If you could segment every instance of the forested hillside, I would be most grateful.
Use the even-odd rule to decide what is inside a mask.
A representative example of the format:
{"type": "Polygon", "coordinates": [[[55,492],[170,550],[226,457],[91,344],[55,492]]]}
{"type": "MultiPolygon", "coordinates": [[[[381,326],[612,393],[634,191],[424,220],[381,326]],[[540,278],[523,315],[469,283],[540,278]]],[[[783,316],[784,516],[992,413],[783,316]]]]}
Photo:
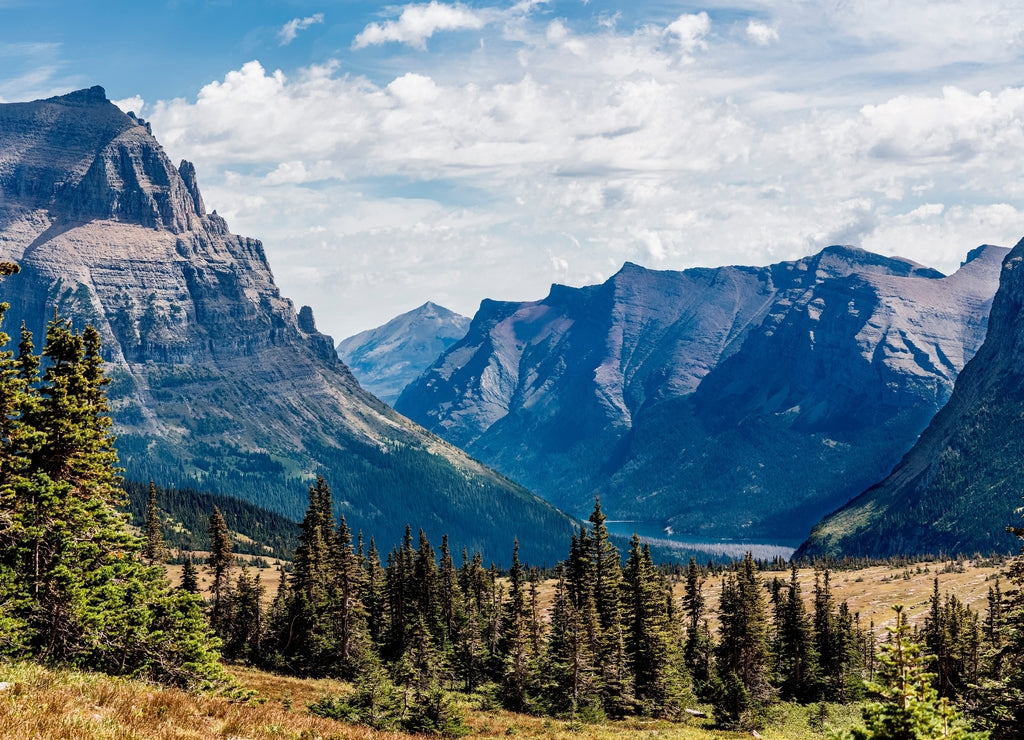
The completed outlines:
{"type": "MultiPolygon", "coordinates": [[[[155,485],[155,493],[159,506],[159,515],[163,523],[163,541],[168,548],[187,551],[205,551],[210,549],[208,530],[209,516],[215,507],[219,509],[229,530],[242,536],[235,538],[234,547],[235,552],[288,560],[292,557],[299,529],[295,522],[277,513],[240,499],[187,489],[167,488],[155,485]]],[[[146,520],[150,489],[148,484],[130,480],[123,483],[128,499],[126,508],[134,525],[143,526],[146,520]]]]}

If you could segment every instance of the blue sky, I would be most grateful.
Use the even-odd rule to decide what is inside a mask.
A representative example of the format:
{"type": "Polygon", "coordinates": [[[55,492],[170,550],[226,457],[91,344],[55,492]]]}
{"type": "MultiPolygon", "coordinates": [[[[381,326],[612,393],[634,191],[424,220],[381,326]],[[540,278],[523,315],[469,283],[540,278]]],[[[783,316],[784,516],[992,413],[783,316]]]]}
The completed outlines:
{"type": "Polygon", "coordinates": [[[288,1],[59,2],[52,0],[0,0],[0,101],[30,100],[100,83],[113,101],[146,117],[171,157],[195,162],[206,203],[226,217],[233,232],[261,238],[283,293],[314,308],[320,327],[340,339],[430,300],[471,315],[481,299],[542,299],[552,282],[580,285],[602,281],[628,260],[659,270],[722,264],[758,264],[797,258],[837,242],[908,257],[948,272],[978,243],[1014,244],[1024,233],[1024,126],[1024,2],[919,0],[674,2],[646,0],[489,0],[398,4],[288,1]]]}

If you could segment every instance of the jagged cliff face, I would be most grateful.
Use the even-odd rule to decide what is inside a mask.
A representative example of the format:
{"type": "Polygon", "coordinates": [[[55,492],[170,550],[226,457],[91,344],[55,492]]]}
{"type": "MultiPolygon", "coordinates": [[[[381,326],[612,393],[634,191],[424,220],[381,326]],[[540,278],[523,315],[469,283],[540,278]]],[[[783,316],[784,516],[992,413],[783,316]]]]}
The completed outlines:
{"type": "Polygon", "coordinates": [[[387,403],[393,404],[405,386],[412,382],[449,347],[465,335],[471,320],[430,301],[418,308],[396,317],[379,327],[362,332],[339,342],[336,348],[339,356],[353,372],[362,386],[387,403]]]}
{"type": "Polygon", "coordinates": [[[658,273],[628,264],[605,284],[578,289],[555,286],[546,300],[523,304],[484,302],[467,335],[401,395],[396,408],[569,510],[583,514],[596,491],[613,517],[672,525],[676,533],[704,537],[759,537],[798,541],[813,523],[891,468],[948,396],[957,374],[984,339],[987,314],[1005,249],[987,246],[972,252],[963,268],[950,277],[908,261],[883,257],[852,248],[833,247],[806,259],[761,268],[729,267],[658,273]]]}
{"type": "Polygon", "coordinates": [[[958,377],[951,398],[892,472],[818,525],[800,549],[801,555],[866,555],[1014,552],[1020,543],[1005,531],[1006,526],[1018,526],[1024,490],[1024,268],[1024,239],[1016,245],[1003,264],[998,292],[994,298],[985,342],[958,377]]]}
{"type": "MultiPolygon", "coordinates": [[[[194,168],[187,161],[174,168],[144,122],[118,111],[99,87],[48,100],[0,106],[0,258],[19,262],[23,272],[3,283],[3,298],[11,304],[8,329],[22,319],[39,335],[55,308],[78,324],[93,323],[103,336],[122,461],[131,477],[153,477],[164,484],[190,484],[243,496],[296,517],[305,509],[307,476],[323,471],[339,491],[335,499],[354,527],[377,533],[383,542],[399,537],[405,524],[422,525],[437,539],[444,530],[470,547],[511,548],[508,520],[531,522],[545,531],[569,532],[570,524],[563,515],[398,415],[361,388],[335,353],[332,340],[317,331],[310,309],[299,311],[277,290],[260,241],[231,234],[222,218],[205,210],[194,168]]],[[[556,556],[549,543],[526,535],[539,558],[556,556]]]]}

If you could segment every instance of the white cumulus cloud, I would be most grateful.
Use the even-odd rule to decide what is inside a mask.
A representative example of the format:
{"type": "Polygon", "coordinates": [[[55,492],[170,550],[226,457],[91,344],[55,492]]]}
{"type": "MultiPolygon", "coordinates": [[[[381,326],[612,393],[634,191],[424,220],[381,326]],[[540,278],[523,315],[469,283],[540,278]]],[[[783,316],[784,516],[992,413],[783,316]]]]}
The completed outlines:
{"type": "Polygon", "coordinates": [[[483,28],[486,21],[482,14],[462,4],[447,4],[431,0],[430,4],[406,5],[397,20],[369,24],[358,34],[353,43],[353,48],[358,49],[372,45],[394,42],[405,44],[418,49],[424,49],[429,38],[439,31],[464,30],[477,30],[483,28]]]}
{"type": "Polygon", "coordinates": [[[316,13],[314,15],[302,18],[296,18],[289,21],[279,30],[278,35],[279,41],[282,46],[287,45],[294,41],[299,31],[305,30],[314,25],[324,23],[324,13],[316,13]]]}
{"type": "Polygon", "coordinates": [[[762,46],[766,46],[780,39],[777,28],[755,20],[751,19],[746,28],[746,35],[756,44],[762,46]]]}
{"type": "Polygon", "coordinates": [[[674,21],[666,27],[665,32],[673,38],[686,53],[707,47],[705,37],[709,32],[711,25],[710,18],[705,11],[698,14],[687,14],[681,15],[674,21]]]}

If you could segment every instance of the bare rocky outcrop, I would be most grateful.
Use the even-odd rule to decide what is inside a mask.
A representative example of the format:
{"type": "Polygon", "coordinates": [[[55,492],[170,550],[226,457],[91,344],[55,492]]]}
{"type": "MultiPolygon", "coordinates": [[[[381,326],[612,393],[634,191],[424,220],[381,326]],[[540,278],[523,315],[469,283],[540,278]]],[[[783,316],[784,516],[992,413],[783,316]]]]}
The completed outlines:
{"type": "Polygon", "coordinates": [[[1017,551],[1019,543],[1005,528],[1018,525],[1024,487],[1024,371],[1024,239],[1003,260],[998,291],[994,298],[984,343],[959,374],[948,402],[935,416],[912,447],[890,473],[816,526],[797,553],[801,556],[842,555],[884,557],[896,554],[1008,553],[1017,551]]]}

